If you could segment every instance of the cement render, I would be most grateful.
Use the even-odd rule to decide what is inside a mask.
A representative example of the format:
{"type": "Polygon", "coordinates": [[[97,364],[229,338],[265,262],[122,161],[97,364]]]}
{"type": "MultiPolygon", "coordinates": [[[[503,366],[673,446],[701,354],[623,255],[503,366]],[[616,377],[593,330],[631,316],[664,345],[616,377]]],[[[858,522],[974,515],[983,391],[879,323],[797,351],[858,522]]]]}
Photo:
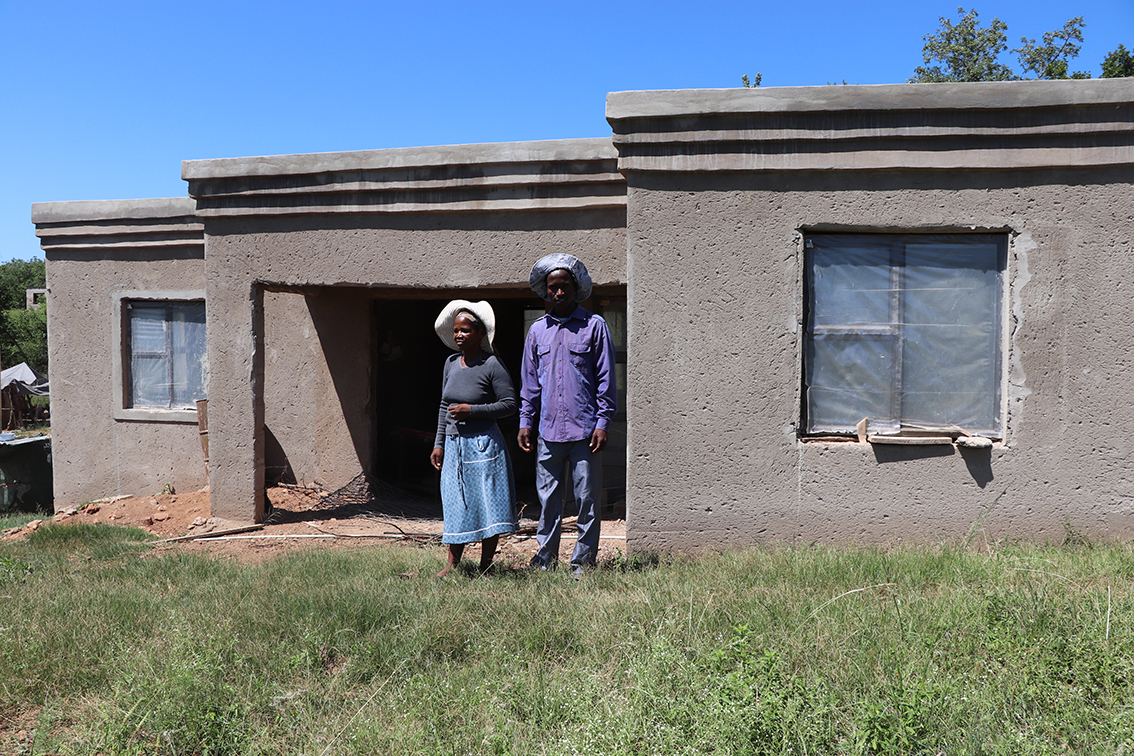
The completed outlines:
{"type": "Polygon", "coordinates": [[[630,301],[628,532],[631,548],[665,550],[771,543],[880,543],[956,539],[1061,541],[1066,525],[1093,536],[1134,536],[1134,477],[1128,466],[1134,339],[1129,260],[1134,242],[1134,193],[1126,168],[1100,171],[885,175],[775,174],[629,174],[629,297],[630,301]],[[989,451],[934,447],[887,447],[800,439],[802,267],[799,230],[821,226],[842,229],[912,231],[1008,229],[1011,235],[1005,297],[1007,426],[1004,443],[989,451]]]}
{"type": "Polygon", "coordinates": [[[529,163],[611,159],[618,156],[608,137],[596,138],[412,147],[408,148],[193,160],[182,161],[182,178],[187,181],[255,176],[287,176],[331,173],[341,171],[364,171],[427,167],[449,167],[457,165],[529,163]]]}
{"type": "MultiPolygon", "coordinates": [[[[579,211],[336,217],[333,222],[314,216],[206,219],[206,279],[210,373],[210,467],[213,515],[233,520],[255,520],[263,517],[265,449],[264,423],[277,426],[288,441],[278,439],[286,451],[300,432],[294,419],[283,420],[266,408],[281,399],[277,392],[298,389],[279,376],[299,366],[317,366],[319,349],[332,366],[333,390],[325,384],[314,393],[321,408],[338,406],[329,422],[310,428],[312,438],[295,453],[306,471],[317,465],[319,475],[340,478],[368,451],[360,439],[367,431],[357,419],[357,400],[343,404],[348,395],[368,396],[361,384],[369,380],[362,366],[373,364],[373,338],[363,341],[359,327],[345,312],[338,322],[342,335],[320,340],[319,348],[305,344],[283,358],[265,351],[268,318],[274,318],[282,299],[264,289],[308,289],[320,287],[366,287],[366,296],[404,297],[456,289],[475,299],[477,288],[522,288],[532,263],[546,253],[569,252],[585,259],[597,285],[626,282],[624,210],[579,211]],[[341,375],[334,363],[352,349],[358,360],[341,375]],[[346,437],[354,448],[343,450],[346,437]],[[340,376],[353,385],[339,385],[340,376]]],[[[323,305],[315,304],[305,317],[291,303],[288,316],[302,329],[306,316],[316,321],[323,305]]],[[[354,302],[354,313],[361,304],[339,289],[325,293],[334,302],[354,302]]]]}
{"type": "Polygon", "coordinates": [[[282,477],[334,491],[370,467],[374,452],[375,417],[373,391],[371,293],[368,289],[340,287],[334,290],[323,288],[309,294],[268,291],[264,295],[264,395],[266,475],[270,483],[282,477]]]}
{"type": "Polygon", "coordinates": [[[752,113],[917,110],[1000,110],[1014,108],[1055,108],[1069,106],[1095,106],[1110,103],[1126,104],[1134,100],[1134,79],[1101,79],[1097,80],[1069,80],[956,83],[778,87],[613,92],[607,94],[607,116],[609,120],[653,118],[680,118],[708,114],[752,113]]]}
{"type": "Polygon", "coordinates": [[[207,484],[203,452],[195,422],[116,421],[112,361],[123,353],[113,341],[115,311],[111,302],[115,291],[169,289],[174,281],[179,289],[204,289],[204,255],[199,243],[193,247],[140,250],[47,250],[49,377],[51,381],[53,474],[54,496],[57,510],[107,496],[157,494],[168,484],[182,492],[199,490],[207,484]]]}

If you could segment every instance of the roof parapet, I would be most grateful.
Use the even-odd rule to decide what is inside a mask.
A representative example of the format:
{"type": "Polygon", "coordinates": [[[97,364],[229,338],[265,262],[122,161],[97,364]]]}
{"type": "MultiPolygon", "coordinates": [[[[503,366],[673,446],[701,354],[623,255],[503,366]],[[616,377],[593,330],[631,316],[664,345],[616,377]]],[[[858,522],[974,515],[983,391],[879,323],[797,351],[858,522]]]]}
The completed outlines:
{"type": "Polygon", "coordinates": [[[196,199],[198,217],[340,213],[518,211],[625,207],[625,180],[617,171],[617,153],[608,138],[429,147],[188,161],[182,163],[182,177],[189,182],[189,194],[196,199]]]}
{"type": "Polygon", "coordinates": [[[152,199],[46,202],[32,204],[31,216],[43,251],[63,250],[201,246],[203,251],[204,236],[203,223],[195,217],[195,203],[190,198],[158,198],[152,199]]]}
{"type": "Polygon", "coordinates": [[[1134,79],[800,87],[609,93],[606,114],[612,126],[621,171],[896,171],[1002,169],[1006,170],[1125,165],[1134,164],[1134,79]]]}

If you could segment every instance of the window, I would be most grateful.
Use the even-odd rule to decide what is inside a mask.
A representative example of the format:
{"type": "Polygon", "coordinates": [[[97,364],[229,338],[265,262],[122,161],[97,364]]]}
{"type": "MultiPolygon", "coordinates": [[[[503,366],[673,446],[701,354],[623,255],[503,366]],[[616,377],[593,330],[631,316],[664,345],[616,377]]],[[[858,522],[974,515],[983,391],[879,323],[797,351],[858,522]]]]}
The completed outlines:
{"type": "Polygon", "coordinates": [[[803,426],[807,434],[854,433],[859,422],[868,417],[868,432],[887,434],[922,431],[952,431],[992,437],[1000,437],[1000,304],[1007,237],[1002,234],[812,234],[805,237],[806,283],[806,313],[803,426]]]}
{"type": "Polygon", "coordinates": [[[205,398],[206,375],[205,305],[203,301],[127,301],[124,314],[128,343],[125,350],[128,357],[127,399],[129,408],[152,409],[195,409],[196,400],[205,398]]]}

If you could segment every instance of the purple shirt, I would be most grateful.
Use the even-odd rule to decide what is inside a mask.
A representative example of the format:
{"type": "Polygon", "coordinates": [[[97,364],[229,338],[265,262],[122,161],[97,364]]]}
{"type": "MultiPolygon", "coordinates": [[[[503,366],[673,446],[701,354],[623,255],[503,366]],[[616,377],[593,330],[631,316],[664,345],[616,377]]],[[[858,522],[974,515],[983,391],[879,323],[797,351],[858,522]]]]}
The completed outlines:
{"type": "Polygon", "coordinates": [[[590,437],[594,429],[609,430],[617,405],[614,350],[611,336],[604,319],[578,306],[566,320],[559,320],[549,313],[532,325],[525,342],[521,373],[521,391],[520,428],[535,428],[535,418],[538,413],[538,432],[546,441],[557,442],[579,441],[590,437]]]}

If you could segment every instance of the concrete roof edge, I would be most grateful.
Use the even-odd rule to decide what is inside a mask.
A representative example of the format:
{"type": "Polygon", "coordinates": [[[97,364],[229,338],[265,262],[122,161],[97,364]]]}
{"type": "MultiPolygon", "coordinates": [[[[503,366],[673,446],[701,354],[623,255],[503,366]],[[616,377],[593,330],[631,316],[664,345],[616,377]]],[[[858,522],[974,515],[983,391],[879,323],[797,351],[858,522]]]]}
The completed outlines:
{"type": "Polygon", "coordinates": [[[169,218],[195,215],[196,201],[188,197],[175,197],[173,198],[158,198],[119,200],[90,200],[45,202],[33,203],[31,209],[31,219],[34,224],[103,220],[169,218]]]}
{"type": "Polygon", "coordinates": [[[964,110],[1094,106],[1134,102],[1134,78],[1077,80],[915,84],[837,85],[786,87],[637,91],[608,93],[606,114],[608,121],[636,118],[752,113],[884,110],[964,110]]]}
{"type": "Polygon", "coordinates": [[[414,147],[372,150],[249,157],[188,160],[182,162],[182,179],[187,180],[218,179],[257,176],[327,173],[339,171],[430,167],[467,164],[487,164],[598,160],[612,160],[618,158],[611,137],[414,147]]]}

